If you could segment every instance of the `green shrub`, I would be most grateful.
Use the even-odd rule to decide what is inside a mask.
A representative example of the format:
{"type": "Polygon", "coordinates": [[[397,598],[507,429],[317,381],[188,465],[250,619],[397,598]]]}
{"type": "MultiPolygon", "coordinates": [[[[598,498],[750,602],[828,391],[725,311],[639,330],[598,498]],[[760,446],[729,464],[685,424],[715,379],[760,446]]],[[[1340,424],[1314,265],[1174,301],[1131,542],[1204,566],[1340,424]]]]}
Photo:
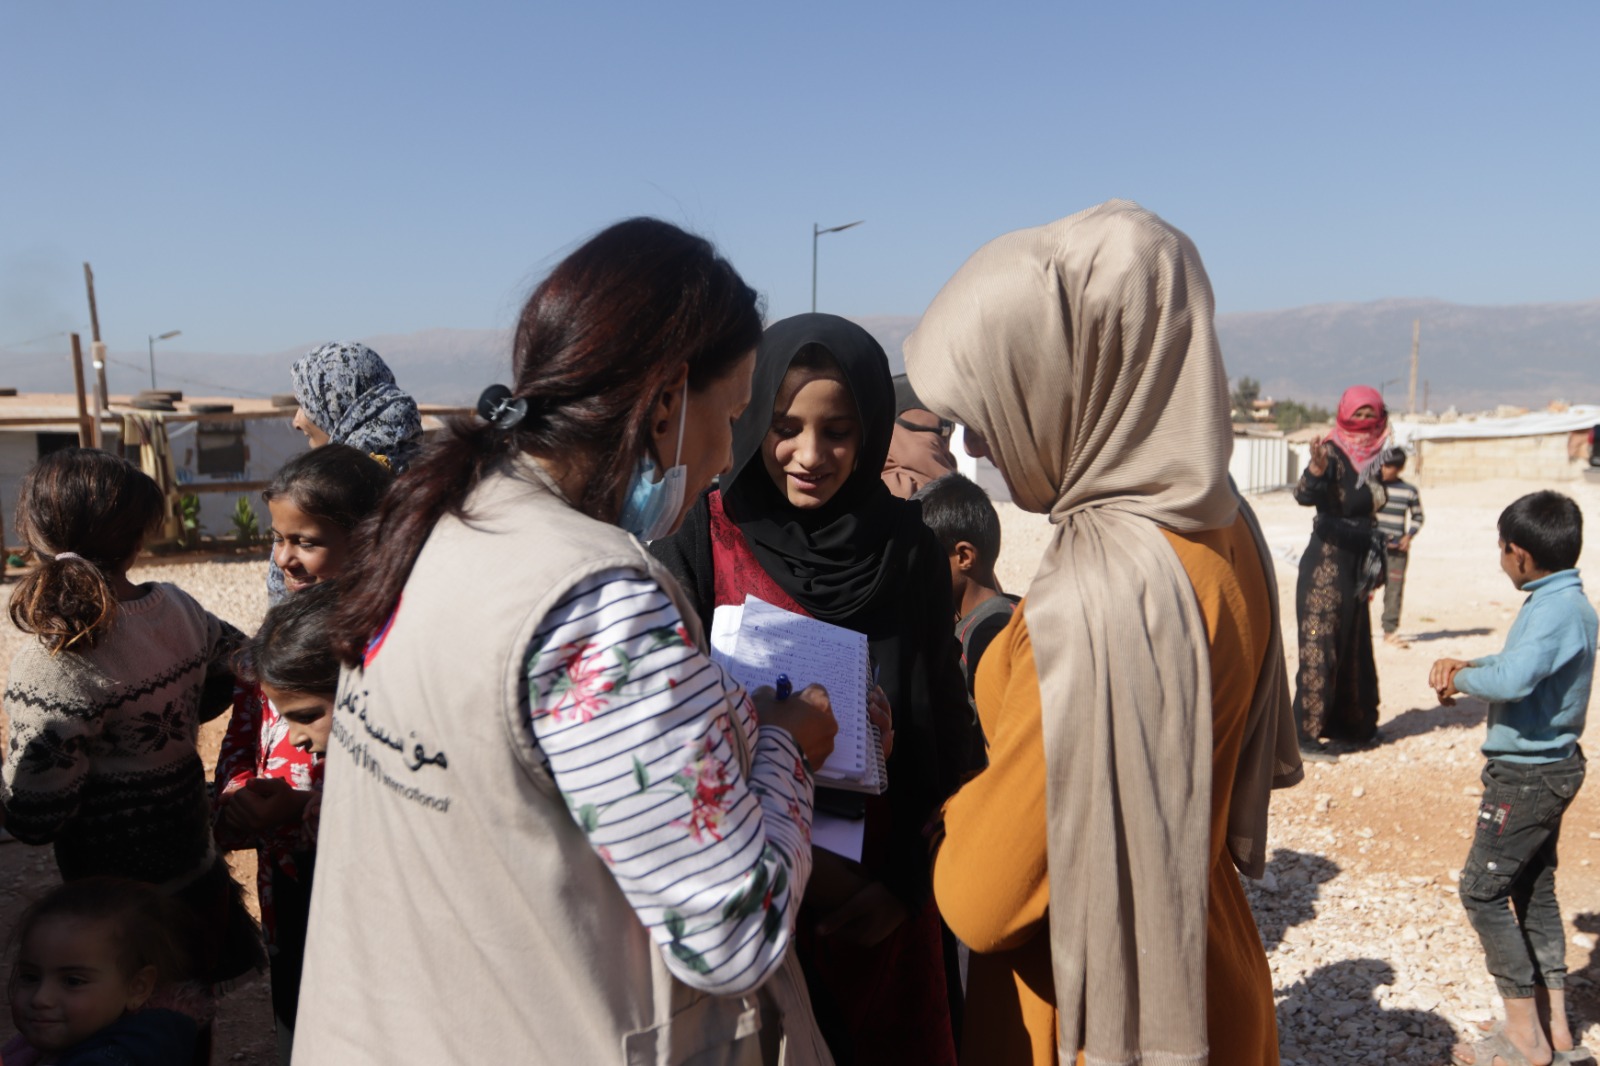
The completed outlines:
{"type": "Polygon", "coordinates": [[[260,529],[256,515],[246,497],[239,497],[231,518],[237,542],[241,545],[250,545],[260,539],[260,529]]]}

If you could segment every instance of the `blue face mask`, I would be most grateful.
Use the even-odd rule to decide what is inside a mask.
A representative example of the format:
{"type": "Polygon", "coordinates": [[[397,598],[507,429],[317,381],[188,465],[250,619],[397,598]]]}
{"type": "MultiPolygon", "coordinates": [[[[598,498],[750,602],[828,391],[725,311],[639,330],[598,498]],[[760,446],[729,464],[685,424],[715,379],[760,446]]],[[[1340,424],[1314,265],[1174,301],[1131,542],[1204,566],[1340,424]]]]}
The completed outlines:
{"type": "Polygon", "coordinates": [[[618,523],[620,527],[647,543],[666,535],[675,523],[681,511],[686,492],[687,468],[682,462],[682,447],[686,422],[686,393],[680,411],[680,424],[676,450],[677,463],[658,480],[654,480],[656,465],[648,451],[642,455],[630,481],[618,523]]]}

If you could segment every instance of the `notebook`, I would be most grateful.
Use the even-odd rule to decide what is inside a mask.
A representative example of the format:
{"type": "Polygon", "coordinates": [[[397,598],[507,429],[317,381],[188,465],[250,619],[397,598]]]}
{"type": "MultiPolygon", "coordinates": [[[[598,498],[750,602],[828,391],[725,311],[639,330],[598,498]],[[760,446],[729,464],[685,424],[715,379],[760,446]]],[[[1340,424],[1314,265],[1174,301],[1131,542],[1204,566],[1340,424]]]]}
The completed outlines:
{"type": "Polygon", "coordinates": [[[872,684],[867,637],[861,633],[779,608],[754,596],[747,596],[743,605],[715,608],[711,635],[712,657],[749,691],[774,686],[778,675],[787,674],[796,693],[811,683],[821,684],[828,692],[838,727],[832,752],[815,774],[818,786],[878,795],[889,787],[880,732],[867,716],[867,697],[872,684]]]}

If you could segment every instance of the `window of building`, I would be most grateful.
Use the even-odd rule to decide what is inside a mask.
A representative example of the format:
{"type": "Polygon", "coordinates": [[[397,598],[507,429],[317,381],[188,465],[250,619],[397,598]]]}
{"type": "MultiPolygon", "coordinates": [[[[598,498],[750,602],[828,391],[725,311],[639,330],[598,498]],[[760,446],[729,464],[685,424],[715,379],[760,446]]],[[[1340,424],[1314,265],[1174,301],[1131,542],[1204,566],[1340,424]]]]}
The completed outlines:
{"type": "Polygon", "coordinates": [[[79,437],[77,432],[38,432],[37,437],[37,456],[41,459],[55,452],[68,448],[73,448],[79,446],[79,437]]]}
{"type": "Polygon", "coordinates": [[[248,460],[248,449],[245,442],[244,423],[240,421],[200,422],[196,429],[196,474],[200,477],[239,476],[245,473],[248,460]]]}

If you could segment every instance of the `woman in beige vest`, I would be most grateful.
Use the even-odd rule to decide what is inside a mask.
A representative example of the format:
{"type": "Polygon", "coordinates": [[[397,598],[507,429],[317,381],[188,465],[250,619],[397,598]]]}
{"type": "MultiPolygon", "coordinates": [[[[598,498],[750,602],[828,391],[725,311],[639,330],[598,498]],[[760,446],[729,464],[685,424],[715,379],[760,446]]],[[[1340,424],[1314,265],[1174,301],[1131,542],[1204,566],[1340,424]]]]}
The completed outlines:
{"type": "Polygon", "coordinates": [[[296,1051],[296,1063],[460,1062],[712,1064],[827,1063],[789,942],[810,868],[811,770],[829,755],[836,727],[825,693],[813,688],[781,702],[760,691],[753,701],[707,657],[698,622],[678,587],[639,543],[673,531],[690,505],[731,462],[731,426],[748,401],[760,321],[755,294],[707,242],[659,221],[638,218],[606,229],[558,265],[527,301],[515,336],[515,386],[486,389],[473,422],[460,424],[403,474],[356,550],[338,623],[346,662],[333,722],[296,1051]]]}

